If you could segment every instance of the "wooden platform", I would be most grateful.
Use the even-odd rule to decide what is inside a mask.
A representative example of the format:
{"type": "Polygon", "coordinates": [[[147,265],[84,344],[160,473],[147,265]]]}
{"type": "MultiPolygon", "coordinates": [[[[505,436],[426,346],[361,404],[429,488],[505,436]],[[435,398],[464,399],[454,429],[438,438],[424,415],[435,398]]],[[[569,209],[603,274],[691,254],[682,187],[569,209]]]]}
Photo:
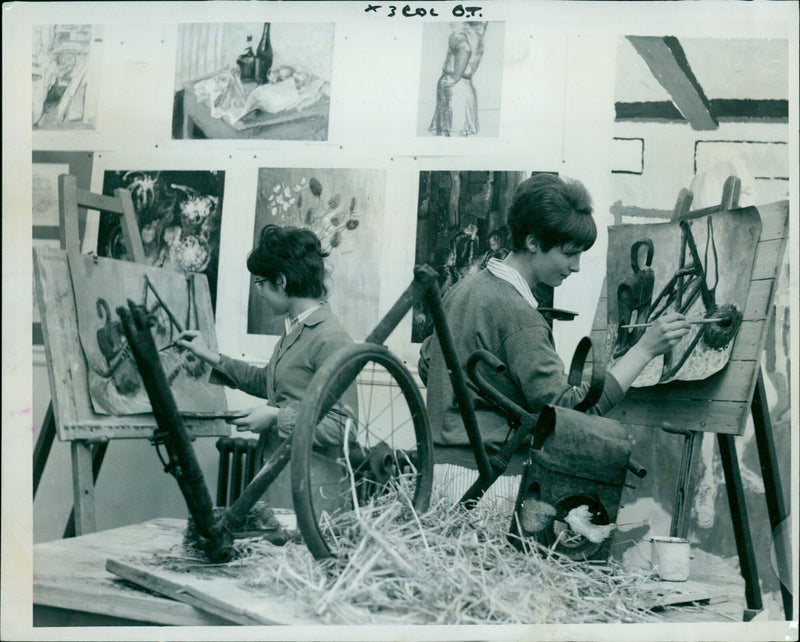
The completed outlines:
{"type": "MultiPolygon", "coordinates": [[[[235,572],[224,567],[204,567],[196,572],[169,569],[155,559],[168,554],[180,540],[184,523],[177,520],[156,520],[130,529],[141,529],[142,533],[158,531],[158,538],[143,539],[144,549],[131,548],[127,555],[109,559],[106,566],[109,572],[152,591],[165,595],[235,623],[246,625],[260,624],[305,625],[324,624],[323,620],[306,606],[261,589],[257,592],[242,587],[235,572]]],[[[743,580],[734,569],[718,558],[695,550],[690,578],[687,582],[651,582],[645,603],[667,622],[742,621],[744,595],[743,580]]],[[[382,623],[380,614],[365,614],[372,623],[382,623]]],[[[386,619],[386,624],[397,623],[394,619],[386,619]]]]}
{"type": "MultiPolygon", "coordinates": [[[[202,565],[187,571],[185,563],[171,570],[156,559],[171,555],[183,556],[179,547],[186,522],[181,519],[164,518],[74,538],[34,545],[34,569],[33,598],[36,605],[156,624],[192,626],[263,625],[318,625],[326,623],[307,606],[261,589],[257,592],[242,587],[233,567],[202,565]]],[[[646,602],[666,622],[741,622],[743,609],[743,581],[733,568],[718,558],[699,551],[693,551],[692,571],[688,582],[651,582],[646,602]]],[[[368,613],[368,620],[381,624],[381,615],[368,613]]],[[[286,515],[278,515],[287,527],[292,527],[286,515]]]]}
{"type": "Polygon", "coordinates": [[[228,621],[184,603],[168,599],[131,584],[105,570],[106,558],[125,556],[133,550],[143,550],[149,547],[168,549],[180,541],[178,535],[185,525],[185,520],[165,519],[90,534],[79,537],[37,544],[33,547],[33,602],[38,605],[158,624],[190,626],[227,625],[228,621]]]}

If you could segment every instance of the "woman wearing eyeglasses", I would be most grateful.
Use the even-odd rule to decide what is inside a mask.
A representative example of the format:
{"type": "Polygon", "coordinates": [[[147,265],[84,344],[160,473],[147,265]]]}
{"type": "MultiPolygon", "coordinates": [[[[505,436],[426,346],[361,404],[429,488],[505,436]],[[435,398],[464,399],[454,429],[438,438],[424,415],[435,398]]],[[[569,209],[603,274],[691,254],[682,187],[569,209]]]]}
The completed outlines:
{"type": "MultiPolygon", "coordinates": [[[[262,432],[275,428],[280,437],[287,437],[293,431],[298,407],[314,374],[329,357],[340,348],[354,342],[327,304],[327,289],[324,283],[324,259],[327,255],[316,235],[307,229],[266,225],[261,232],[258,244],[247,257],[247,267],[265,304],[274,315],[284,317],[285,328],[267,365],[261,368],[211,351],[203,342],[196,331],[185,331],[177,343],[213,366],[212,379],[243,391],[248,394],[266,399],[267,403],[244,411],[241,417],[229,420],[240,431],[262,432]]],[[[317,446],[336,446],[342,444],[346,417],[333,411],[318,425],[314,439],[317,446]]],[[[353,407],[357,407],[357,400],[353,397],[353,407]]]]}

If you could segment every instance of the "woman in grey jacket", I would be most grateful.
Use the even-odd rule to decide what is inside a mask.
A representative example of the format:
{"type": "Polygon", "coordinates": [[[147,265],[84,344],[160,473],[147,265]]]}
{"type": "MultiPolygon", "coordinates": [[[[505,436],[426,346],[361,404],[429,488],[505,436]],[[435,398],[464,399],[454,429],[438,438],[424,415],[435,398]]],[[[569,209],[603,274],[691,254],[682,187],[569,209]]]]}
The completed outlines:
{"type": "MultiPolygon", "coordinates": [[[[242,390],[248,394],[266,399],[268,403],[244,410],[242,416],[231,420],[239,431],[263,432],[275,428],[280,437],[287,437],[293,430],[298,407],[313,376],[327,358],[339,349],[353,343],[352,339],[332,312],[326,300],[327,292],[324,282],[324,260],[326,256],[316,235],[308,229],[267,225],[262,229],[258,245],[247,257],[247,266],[266,306],[276,315],[285,317],[285,331],[280,338],[267,365],[258,367],[212,351],[204,344],[196,331],[185,331],[177,342],[213,366],[212,380],[242,390]]],[[[342,445],[347,416],[332,410],[319,424],[315,433],[315,444],[322,446],[342,445]]],[[[351,408],[357,408],[357,400],[352,389],[351,408]]]]}

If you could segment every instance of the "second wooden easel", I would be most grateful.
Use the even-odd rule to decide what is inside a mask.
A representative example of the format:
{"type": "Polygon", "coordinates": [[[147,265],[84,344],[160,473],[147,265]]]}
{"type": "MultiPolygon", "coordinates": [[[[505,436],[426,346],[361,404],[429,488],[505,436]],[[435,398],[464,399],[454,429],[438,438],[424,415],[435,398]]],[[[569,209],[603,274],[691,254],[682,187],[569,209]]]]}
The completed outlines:
{"type": "MultiPolygon", "coordinates": [[[[746,621],[764,609],[734,436],[743,435],[748,415],[752,415],[772,533],[787,519],[760,361],[765,345],[775,286],[788,236],[788,202],[782,201],[757,208],[762,224],[742,324],[728,366],[720,372],[702,381],[676,382],[653,388],[636,388],[629,391],[623,403],[609,414],[624,423],[660,430],[667,424],[673,427],[670,431],[685,435],[670,535],[684,537],[688,534],[687,498],[690,488],[690,470],[698,435],[703,432],[716,433],[724,475],[741,573],[745,581],[746,621]]],[[[684,188],[679,195],[673,214],[673,221],[694,219],[718,212],[729,212],[737,208],[741,181],[735,177],[729,177],[724,186],[720,206],[691,211],[692,193],[684,188]]],[[[592,337],[598,346],[605,343],[607,318],[607,295],[604,287],[593,324],[592,337]]],[[[777,563],[787,569],[791,568],[791,552],[780,537],[774,537],[777,563]]],[[[789,588],[781,584],[784,612],[787,619],[792,618],[792,596],[789,588]]]]}
{"type": "MultiPolygon", "coordinates": [[[[33,452],[33,493],[35,498],[55,437],[70,442],[72,464],[73,510],[64,533],[64,538],[96,531],[94,489],[110,438],[150,438],[157,425],[152,414],[119,417],[97,414],[93,411],[89,394],[86,366],[82,359],[65,359],[63,351],[54,349],[56,345],[69,347],[68,354],[81,355],[74,295],[69,277],[68,254],[80,254],[78,224],[78,206],[108,212],[121,218],[122,236],[129,256],[136,262],[143,263],[145,256],[134,209],[129,192],[118,188],[113,197],[78,189],[74,176],[60,175],[59,180],[59,219],[61,252],[50,250],[36,253],[34,264],[47,361],[51,400],[33,452]]],[[[229,434],[230,428],[220,419],[200,418],[187,422],[194,435],[216,436],[229,434]]]]}

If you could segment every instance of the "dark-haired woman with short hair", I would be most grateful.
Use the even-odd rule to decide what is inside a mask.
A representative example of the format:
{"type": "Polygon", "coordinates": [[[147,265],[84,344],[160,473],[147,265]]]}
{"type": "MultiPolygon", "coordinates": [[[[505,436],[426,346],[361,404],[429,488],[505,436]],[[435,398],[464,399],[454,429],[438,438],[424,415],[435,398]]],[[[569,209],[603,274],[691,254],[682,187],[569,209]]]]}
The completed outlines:
{"type": "MultiPolygon", "coordinates": [[[[531,289],[540,282],[556,288],[571,274],[578,272],[581,254],[593,245],[597,234],[590,197],[583,184],[550,174],[538,174],[518,184],[508,214],[508,224],[511,234],[511,250],[503,260],[491,258],[484,269],[463,279],[445,294],[443,303],[458,354],[464,362],[477,349],[489,350],[506,365],[505,373],[486,372],[486,377],[503,395],[530,412],[537,412],[545,405],[573,407],[585,394],[588,384],[573,387],[568,381],[563,362],[556,351],[550,326],[539,311],[531,289]]],[[[445,448],[450,447],[451,461],[458,465],[474,467],[474,461],[436,335],[423,342],[419,365],[420,374],[427,386],[427,401],[438,462],[445,460],[445,448]]],[[[690,328],[682,314],[670,313],[663,316],[650,327],[637,344],[608,369],[602,397],[589,412],[602,415],[620,402],[626,391],[647,363],[676,344],[690,328]]],[[[505,416],[494,407],[476,400],[475,410],[483,440],[490,450],[499,448],[506,439],[509,431],[505,416]]]]}
{"type": "MultiPolygon", "coordinates": [[[[261,231],[258,244],[247,257],[247,267],[253,276],[254,285],[272,313],[285,318],[285,328],[266,367],[259,367],[213,352],[204,344],[196,331],[185,331],[177,342],[214,367],[211,377],[248,394],[267,399],[267,404],[251,408],[241,417],[230,420],[241,431],[263,432],[274,427],[280,437],[287,437],[293,431],[298,407],[314,374],[329,357],[339,349],[354,342],[331,310],[327,302],[324,260],[327,255],[316,235],[308,229],[267,225],[261,231]]],[[[321,446],[342,445],[346,418],[333,411],[318,424],[314,444],[321,446]]],[[[358,407],[354,397],[352,407],[358,407]]]]}

